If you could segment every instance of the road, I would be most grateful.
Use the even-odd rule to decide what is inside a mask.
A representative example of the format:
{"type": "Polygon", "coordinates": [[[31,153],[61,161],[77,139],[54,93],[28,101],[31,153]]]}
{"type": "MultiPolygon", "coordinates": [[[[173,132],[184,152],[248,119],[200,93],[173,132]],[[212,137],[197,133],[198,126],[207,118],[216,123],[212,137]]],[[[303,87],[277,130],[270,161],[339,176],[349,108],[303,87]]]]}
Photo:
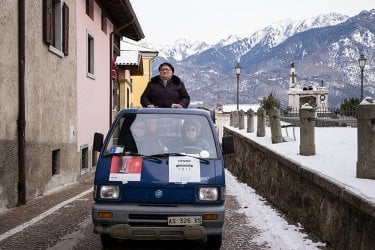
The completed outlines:
{"type": "MultiPolygon", "coordinates": [[[[61,249],[102,249],[99,235],[93,233],[93,227],[91,217],[92,195],[92,180],[83,182],[45,196],[38,198],[26,205],[12,209],[0,215],[0,249],[52,249],[56,250],[61,249]]],[[[260,229],[251,226],[245,213],[242,212],[241,207],[235,194],[228,192],[226,199],[226,215],[224,227],[223,242],[222,249],[234,250],[239,249],[270,249],[269,245],[275,245],[266,242],[256,243],[256,239],[259,235],[260,229]]],[[[155,250],[162,249],[202,249],[201,245],[197,243],[181,242],[122,242],[113,249],[151,249],[155,250]]]]}

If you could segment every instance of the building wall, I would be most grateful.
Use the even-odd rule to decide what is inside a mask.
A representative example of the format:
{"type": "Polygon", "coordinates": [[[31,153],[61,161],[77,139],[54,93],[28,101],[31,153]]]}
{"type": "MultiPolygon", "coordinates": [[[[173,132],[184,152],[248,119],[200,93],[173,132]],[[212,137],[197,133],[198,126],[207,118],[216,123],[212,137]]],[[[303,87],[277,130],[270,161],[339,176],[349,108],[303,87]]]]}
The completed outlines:
{"type": "Polygon", "coordinates": [[[131,96],[131,103],[133,103],[133,107],[141,107],[140,98],[147,85],[151,78],[151,65],[152,61],[154,58],[154,56],[147,56],[146,54],[142,54],[142,58],[141,62],[143,66],[144,71],[143,75],[136,75],[132,76],[133,82],[133,92],[131,96]]]}
{"type": "Polygon", "coordinates": [[[69,55],[62,57],[50,51],[50,47],[43,40],[43,1],[26,1],[26,61],[25,66],[26,124],[27,193],[30,198],[42,194],[47,190],[76,180],[79,167],[78,155],[75,149],[76,141],[75,133],[76,129],[76,102],[77,98],[76,91],[76,37],[75,0],[64,0],[69,7],[69,55]],[[57,174],[52,177],[52,154],[53,150],[59,150],[59,169],[57,174]]]}
{"type": "MultiPolygon", "coordinates": [[[[48,45],[43,42],[43,1],[25,1],[25,118],[26,122],[25,131],[26,199],[30,200],[46,191],[63,184],[75,181],[79,172],[79,157],[76,147],[76,139],[73,133],[76,127],[76,51],[75,0],[65,0],[70,9],[69,52],[69,56],[62,56],[50,51],[48,45]],[[56,174],[52,176],[52,154],[53,150],[58,150],[58,168],[56,174]]],[[[2,34],[0,43],[2,54],[0,61],[0,72],[1,82],[0,91],[1,115],[4,125],[0,126],[0,194],[0,208],[15,206],[18,199],[17,190],[18,178],[17,133],[18,101],[18,1],[7,1],[2,3],[1,20],[0,30],[2,34]]]]}
{"type": "Polygon", "coordinates": [[[110,90],[110,68],[111,64],[110,55],[110,37],[113,27],[108,19],[107,33],[103,32],[101,28],[101,10],[94,0],[94,19],[91,19],[86,13],[85,1],[77,1],[77,92],[77,113],[78,117],[77,122],[77,150],[82,149],[80,148],[88,145],[91,153],[94,132],[100,132],[104,134],[108,131],[109,126],[110,90]],[[94,78],[87,76],[87,36],[88,32],[94,39],[94,78]]]}
{"type": "Polygon", "coordinates": [[[130,70],[120,70],[119,73],[120,73],[119,77],[120,93],[120,104],[119,110],[126,108],[130,108],[130,101],[131,85],[130,80],[131,82],[130,70]]]}
{"type": "Polygon", "coordinates": [[[18,59],[17,61],[18,28],[14,26],[18,22],[17,9],[17,1],[7,1],[6,3],[2,3],[0,15],[0,33],[1,31],[0,42],[1,53],[0,60],[0,114],[2,121],[0,127],[0,140],[16,140],[17,127],[16,123],[17,119],[18,101],[18,59]]]}
{"type": "Polygon", "coordinates": [[[0,19],[0,31],[2,35],[0,37],[0,49],[1,53],[0,60],[0,116],[2,120],[0,124],[0,211],[7,207],[14,206],[17,202],[17,183],[18,179],[17,156],[17,126],[18,104],[18,46],[18,26],[15,25],[18,21],[17,9],[18,5],[17,1],[8,1],[1,4],[0,19]]]}
{"type": "Polygon", "coordinates": [[[108,20],[108,28],[105,34],[101,29],[101,10],[95,1],[94,12],[94,20],[87,16],[85,10],[85,1],[77,1],[77,46],[79,49],[77,59],[77,78],[78,82],[77,86],[78,98],[77,102],[78,120],[77,128],[78,148],[84,144],[92,145],[93,134],[96,132],[106,133],[109,126],[109,114],[110,82],[110,50],[109,46],[110,38],[109,36],[113,29],[111,24],[108,20]],[[95,43],[95,50],[94,54],[95,58],[94,79],[87,76],[87,33],[94,37],[95,43]]]}

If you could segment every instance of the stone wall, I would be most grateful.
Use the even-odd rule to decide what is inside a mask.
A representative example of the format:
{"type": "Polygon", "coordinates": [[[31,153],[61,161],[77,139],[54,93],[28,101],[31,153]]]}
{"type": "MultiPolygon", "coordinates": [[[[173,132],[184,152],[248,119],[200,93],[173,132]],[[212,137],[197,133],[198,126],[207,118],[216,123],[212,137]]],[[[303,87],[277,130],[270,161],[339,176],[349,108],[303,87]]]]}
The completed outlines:
{"type": "Polygon", "coordinates": [[[332,247],[336,249],[374,249],[375,243],[375,207],[371,204],[324,178],[315,174],[302,166],[277,154],[236,132],[224,128],[224,135],[233,135],[235,140],[235,153],[225,157],[225,165],[238,179],[246,183],[253,188],[270,202],[284,212],[292,221],[301,223],[307,231],[319,237],[321,241],[326,242],[328,247],[332,247]]]}

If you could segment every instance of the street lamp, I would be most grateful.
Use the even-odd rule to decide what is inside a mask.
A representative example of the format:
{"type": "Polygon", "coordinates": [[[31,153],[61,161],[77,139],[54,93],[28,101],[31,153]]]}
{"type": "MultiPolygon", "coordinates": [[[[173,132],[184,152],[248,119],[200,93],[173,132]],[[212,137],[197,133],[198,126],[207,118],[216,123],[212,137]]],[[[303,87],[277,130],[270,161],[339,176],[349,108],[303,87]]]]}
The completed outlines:
{"type": "Polygon", "coordinates": [[[364,100],[363,99],[363,74],[365,65],[367,60],[364,56],[365,55],[361,54],[359,60],[358,58],[358,63],[361,70],[361,97],[360,101],[364,100]]]}
{"type": "Polygon", "coordinates": [[[238,61],[235,67],[235,71],[237,78],[237,111],[239,111],[239,77],[241,72],[241,68],[239,63],[238,61]]]}

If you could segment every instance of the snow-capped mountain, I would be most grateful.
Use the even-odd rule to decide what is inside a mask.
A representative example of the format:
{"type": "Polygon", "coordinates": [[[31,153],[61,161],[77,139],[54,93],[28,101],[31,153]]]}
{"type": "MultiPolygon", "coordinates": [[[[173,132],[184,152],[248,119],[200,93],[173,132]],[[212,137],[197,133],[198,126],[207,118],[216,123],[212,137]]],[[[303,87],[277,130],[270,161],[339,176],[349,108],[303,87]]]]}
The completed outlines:
{"type": "Polygon", "coordinates": [[[263,29],[256,32],[247,38],[242,38],[236,35],[231,35],[224,39],[222,39],[213,45],[210,45],[204,42],[192,41],[182,38],[178,39],[171,45],[167,45],[144,43],[139,44],[146,48],[153,49],[159,51],[159,56],[170,61],[182,61],[189,57],[189,56],[199,54],[211,48],[220,48],[232,45],[237,46],[238,41],[243,44],[243,50],[239,50],[238,52],[246,53],[253,46],[263,40],[267,42],[272,47],[282,42],[287,38],[296,33],[304,31],[312,28],[330,26],[345,21],[348,17],[348,16],[332,13],[327,15],[319,15],[319,16],[302,20],[296,21],[288,19],[275,22],[263,29]]]}
{"type": "Polygon", "coordinates": [[[236,78],[233,68],[238,60],[243,68],[240,77],[240,103],[251,103],[256,102],[273,92],[286,106],[290,64],[295,63],[298,76],[297,80],[300,86],[320,85],[322,80],[330,90],[330,106],[336,106],[346,97],[359,96],[359,69],[357,61],[359,55],[363,53],[367,58],[364,93],[368,95],[375,95],[375,76],[373,62],[375,51],[375,9],[370,11],[364,11],[353,17],[333,13],[299,21],[287,20],[276,22],[242,39],[234,36],[229,37],[213,45],[196,42],[192,43],[185,40],[179,40],[173,45],[159,48],[159,57],[153,62],[156,68],[159,62],[168,60],[174,63],[177,75],[184,79],[192,97],[192,101],[204,101],[206,106],[212,107],[219,101],[225,103],[234,103],[236,99],[236,78]]]}
{"type": "Polygon", "coordinates": [[[140,45],[146,48],[153,49],[157,51],[159,51],[159,57],[161,57],[167,60],[172,62],[177,61],[181,61],[194,54],[197,54],[209,48],[211,46],[206,43],[197,41],[189,41],[186,39],[181,38],[181,39],[176,40],[173,45],[153,45],[149,43],[140,43],[140,45]]]}
{"type": "Polygon", "coordinates": [[[237,42],[241,40],[242,40],[242,38],[236,35],[231,35],[226,38],[227,39],[222,39],[213,46],[216,47],[223,47],[237,42]]]}

